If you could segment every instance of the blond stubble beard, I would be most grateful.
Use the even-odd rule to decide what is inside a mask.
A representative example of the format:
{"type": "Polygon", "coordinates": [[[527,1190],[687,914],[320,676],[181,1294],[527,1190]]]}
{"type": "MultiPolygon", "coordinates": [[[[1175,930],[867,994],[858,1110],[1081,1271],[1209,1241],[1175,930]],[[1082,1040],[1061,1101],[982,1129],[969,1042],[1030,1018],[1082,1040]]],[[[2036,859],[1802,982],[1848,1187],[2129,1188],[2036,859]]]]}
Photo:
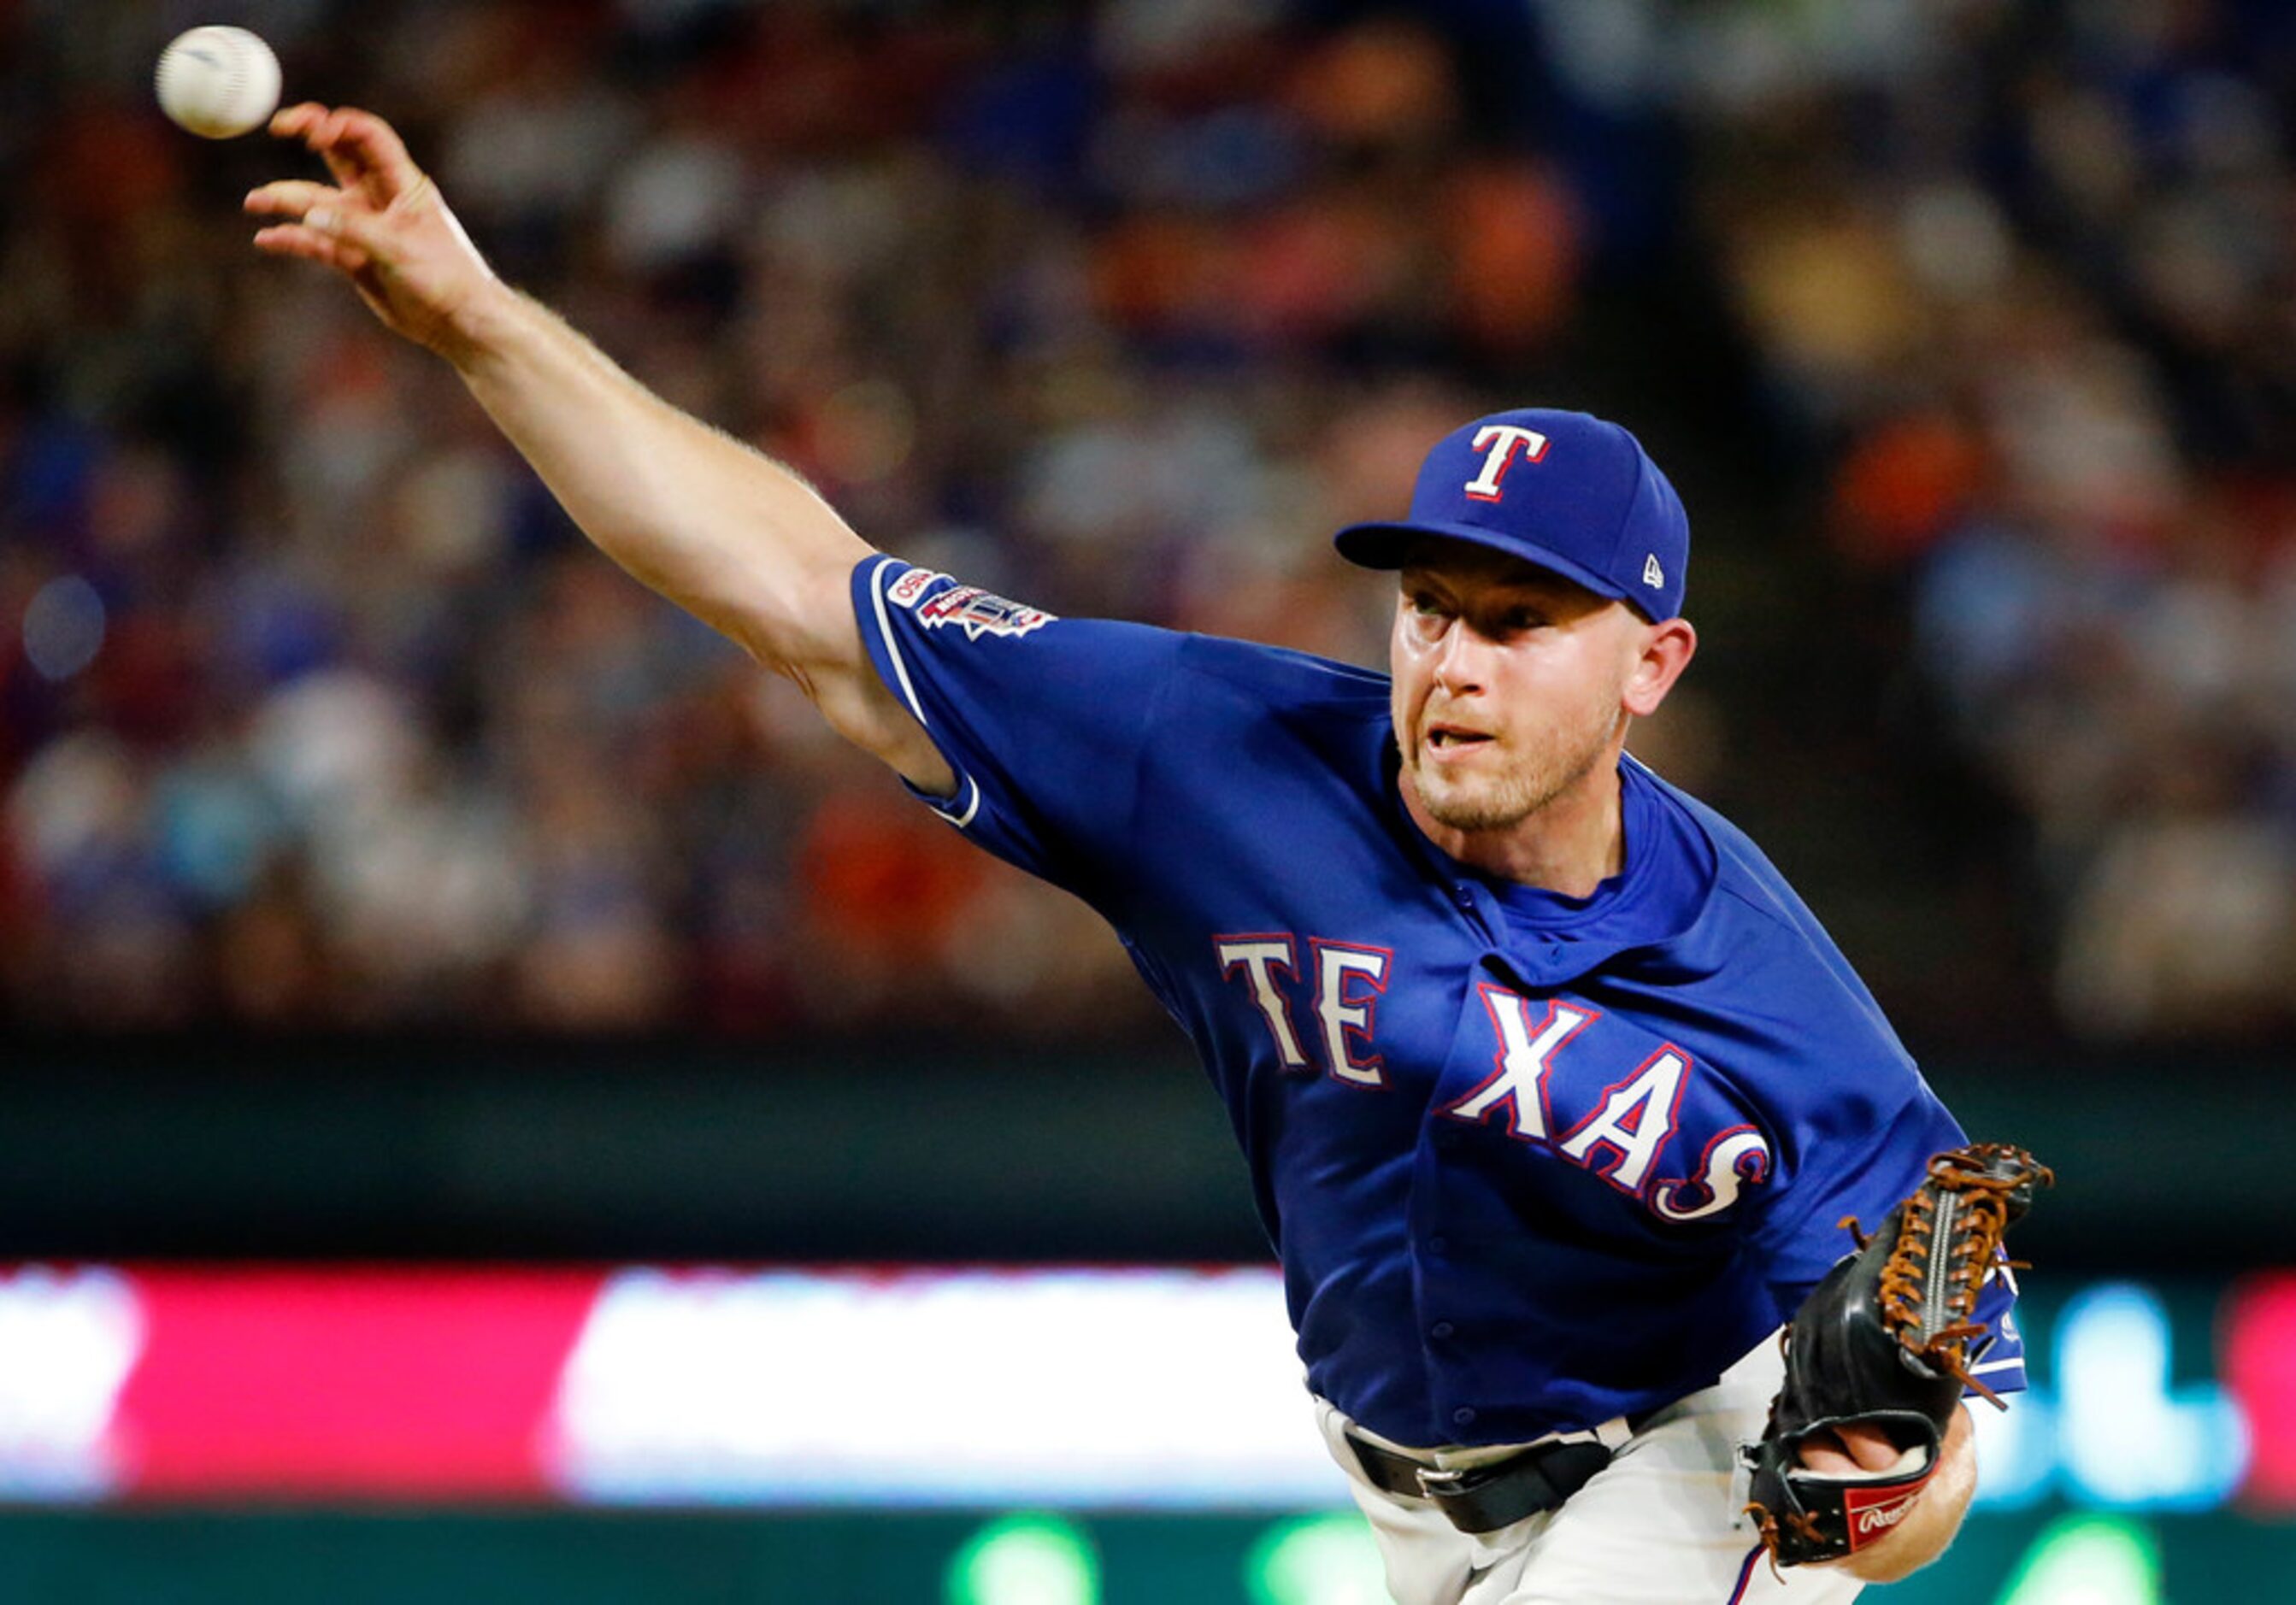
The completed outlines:
{"type": "Polygon", "coordinates": [[[1627,720],[1624,711],[1613,708],[1597,729],[1584,730],[1579,740],[1563,744],[1561,734],[1545,748],[1547,761],[1533,760],[1489,777],[1475,777],[1461,787],[1430,790],[1415,748],[1405,756],[1403,769],[1428,817],[1447,829],[1480,833],[1510,829],[1530,818],[1584,781],[1605,756],[1627,720]]]}

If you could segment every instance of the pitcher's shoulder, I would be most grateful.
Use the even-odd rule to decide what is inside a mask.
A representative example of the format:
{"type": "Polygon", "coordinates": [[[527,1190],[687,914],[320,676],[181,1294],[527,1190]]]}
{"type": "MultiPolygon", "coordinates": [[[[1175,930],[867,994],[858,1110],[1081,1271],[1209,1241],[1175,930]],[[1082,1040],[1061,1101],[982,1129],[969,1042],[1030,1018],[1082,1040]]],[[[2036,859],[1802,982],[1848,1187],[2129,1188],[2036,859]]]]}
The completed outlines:
{"type": "Polygon", "coordinates": [[[1369,707],[1386,710],[1390,683],[1385,673],[1290,649],[1222,636],[1190,635],[1182,639],[1176,665],[1181,671],[1276,700],[1341,708],[1369,707]]]}

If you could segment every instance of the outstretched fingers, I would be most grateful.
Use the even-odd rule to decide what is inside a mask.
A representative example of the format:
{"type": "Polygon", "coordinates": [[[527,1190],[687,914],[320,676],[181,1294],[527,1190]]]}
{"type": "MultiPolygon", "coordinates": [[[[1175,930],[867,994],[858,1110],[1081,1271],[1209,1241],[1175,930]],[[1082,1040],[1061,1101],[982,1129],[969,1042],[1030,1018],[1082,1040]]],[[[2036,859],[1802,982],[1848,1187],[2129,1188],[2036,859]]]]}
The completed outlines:
{"type": "Polygon", "coordinates": [[[381,118],[356,108],[345,108],[335,112],[328,126],[337,149],[351,153],[369,176],[370,192],[380,203],[388,205],[416,188],[422,176],[395,129],[381,118]]]}
{"type": "Polygon", "coordinates": [[[365,254],[332,236],[298,224],[272,225],[258,231],[252,240],[257,248],[273,255],[299,258],[351,273],[365,264],[365,254]]]}
{"type": "Polygon", "coordinates": [[[316,207],[340,205],[344,192],[333,186],[304,180],[283,180],[268,183],[250,192],[242,201],[243,210],[257,216],[285,217],[299,220],[316,207]]]}
{"type": "Polygon", "coordinates": [[[384,251],[386,224],[338,188],[309,181],[283,180],[262,185],[243,197],[243,209],[251,215],[287,219],[258,230],[253,243],[270,253],[304,258],[356,273],[384,251]]]}
{"type": "Polygon", "coordinates": [[[267,129],[275,138],[303,139],[311,127],[325,116],[328,109],[316,102],[305,102],[280,110],[274,114],[267,129]]]}
{"type": "Polygon", "coordinates": [[[331,108],[313,101],[282,110],[273,117],[269,130],[276,137],[299,140],[324,160],[338,184],[346,190],[357,189],[379,208],[387,207],[417,186],[422,177],[396,131],[381,118],[357,108],[331,108]]]}
{"type": "Polygon", "coordinates": [[[326,161],[334,184],[285,178],[250,190],[242,203],[260,222],[253,244],[266,255],[312,261],[342,273],[387,327],[440,351],[458,339],[451,322],[458,311],[496,282],[390,124],[366,111],[305,102],[276,113],[270,126],[275,135],[299,143],[326,161]]]}

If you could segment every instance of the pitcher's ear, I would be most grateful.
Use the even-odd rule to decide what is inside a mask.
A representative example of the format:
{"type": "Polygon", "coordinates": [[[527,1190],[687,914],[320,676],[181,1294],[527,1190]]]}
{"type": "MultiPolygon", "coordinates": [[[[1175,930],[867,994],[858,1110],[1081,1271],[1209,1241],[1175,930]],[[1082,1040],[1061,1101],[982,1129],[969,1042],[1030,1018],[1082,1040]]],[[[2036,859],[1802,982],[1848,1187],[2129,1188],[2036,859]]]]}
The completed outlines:
{"type": "Polygon", "coordinates": [[[1695,630],[1686,618],[1677,618],[1647,626],[1640,653],[1628,678],[1621,700],[1627,712],[1635,717],[1646,717],[1655,712],[1693,657],[1698,641],[1695,630]]]}

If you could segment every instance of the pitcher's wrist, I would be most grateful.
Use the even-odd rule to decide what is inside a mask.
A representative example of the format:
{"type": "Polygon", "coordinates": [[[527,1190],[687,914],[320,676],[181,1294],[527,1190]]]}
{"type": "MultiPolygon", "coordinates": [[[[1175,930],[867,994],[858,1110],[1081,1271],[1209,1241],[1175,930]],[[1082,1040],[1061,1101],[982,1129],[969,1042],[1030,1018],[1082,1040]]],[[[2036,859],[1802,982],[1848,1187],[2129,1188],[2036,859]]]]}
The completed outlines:
{"type": "Polygon", "coordinates": [[[516,343],[521,325],[532,313],[523,295],[488,270],[484,282],[442,319],[438,336],[430,344],[467,380],[477,377],[480,371],[509,354],[516,343]]]}

